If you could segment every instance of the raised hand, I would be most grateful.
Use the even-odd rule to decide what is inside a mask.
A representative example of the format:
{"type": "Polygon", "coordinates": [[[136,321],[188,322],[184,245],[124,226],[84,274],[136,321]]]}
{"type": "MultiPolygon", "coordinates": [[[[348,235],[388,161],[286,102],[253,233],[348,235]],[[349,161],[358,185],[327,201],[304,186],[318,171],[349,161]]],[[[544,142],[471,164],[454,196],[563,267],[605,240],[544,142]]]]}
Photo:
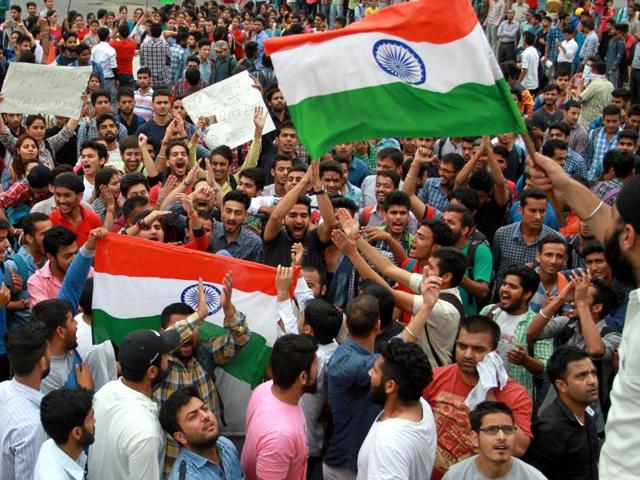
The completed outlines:
{"type": "Polygon", "coordinates": [[[348,255],[357,253],[357,250],[355,240],[349,236],[343,231],[338,229],[334,229],[331,234],[331,238],[333,242],[340,251],[348,255]]]}
{"type": "Polygon", "coordinates": [[[360,226],[357,219],[351,216],[350,212],[347,209],[341,208],[336,210],[337,218],[343,230],[347,235],[353,239],[357,239],[360,234],[360,226]]]}
{"type": "Polygon", "coordinates": [[[304,253],[304,248],[301,242],[297,242],[292,245],[291,251],[292,265],[301,266],[302,264],[304,253]]]}
{"type": "Polygon", "coordinates": [[[22,276],[14,271],[13,267],[9,267],[10,276],[12,285],[11,286],[11,294],[15,294],[19,293],[22,289],[24,284],[22,276]]]}
{"type": "Polygon", "coordinates": [[[233,289],[233,276],[232,272],[227,272],[223,280],[223,289],[221,297],[221,303],[224,314],[225,319],[225,323],[228,321],[232,322],[235,318],[236,310],[231,300],[233,289]]]}

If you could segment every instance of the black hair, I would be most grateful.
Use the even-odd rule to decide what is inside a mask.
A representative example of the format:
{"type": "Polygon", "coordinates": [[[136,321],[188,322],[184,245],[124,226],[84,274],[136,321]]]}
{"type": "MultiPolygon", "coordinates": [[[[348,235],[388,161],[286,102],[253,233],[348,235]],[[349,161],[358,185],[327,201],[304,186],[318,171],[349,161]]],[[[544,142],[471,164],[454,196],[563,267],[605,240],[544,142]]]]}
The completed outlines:
{"type": "Polygon", "coordinates": [[[281,161],[290,162],[293,168],[294,159],[289,155],[284,153],[276,153],[273,160],[272,167],[275,170],[277,163],[281,161]]]}
{"type": "Polygon", "coordinates": [[[99,97],[106,97],[110,103],[111,101],[111,95],[109,91],[103,89],[99,89],[92,92],[90,97],[91,99],[91,103],[94,108],[99,97]]]}
{"type": "Polygon", "coordinates": [[[567,111],[571,108],[582,108],[582,106],[578,101],[571,99],[573,100],[569,100],[564,104],[563,109],[563,110],[567,111]]]}
{"type": "Polygon", "coordinates": [[[377,159],[378,161],[384,158],[391,158],[397,168],[401,166],[404,160],[404,157],[401,151],[396,148],[392,147],[388,147],[380,150],[377,155],[377,159]]]}
{"type": "Polygon", "coordinates": [[[271,356],[271,367],[274,385],[284,389],[288,389],[293,386],[299,375],[303,372],[309,373],[315,358],[318,345],[316,339],[308,335],[287,334],[278,338],[273,346],[271,356]]]}
{"type": "Polygon", "coordinates": [[[52,390],[43,397],[40,404],[40,418],[43,427],[48,436],[52,438],[57,445],[61,445],[67,443],[72,430],[77,427],[83,427],[86,418],[89,414],[92,408],[93,396],[93,392],[82,388],[60,388],[62,389],[52,390]]]}
{"type": "Polygon", "coordinates": [[[40,302],[33,307],[31,311],[31,319],[40,321],[46,325],[49,342],[52,340],[58,327],[64,327],[69,313],[73,315],[75,313],[71,311],[71,306],[68,301],[60,299],[49,299],[40,302]]]}
{"type": "Polygon", "coordinates": [[[632,174],[634,170],[634,166],[637,160],[638,160],[638,156],[632,153],[628,152],[623,152],[620,156],[615,158],[613,164],[614,171],[617,178],[625,178],[632,174]]]}
{"type": "Polygon", "coordinates": [[[546,373],[553,386],[557,389],[555,382],[557,380],[561,380],[566,381],[568,368],[569,363],[580,361],[586,358],[590,358],[587,352],[575,346],[567,345],[562,345],[555,349],[555,350],[549,358],[546,365],[546,373]]]}
{"type": "Polygon", "coordinates": [[[263,172],[260,168],[256,167],[256,168],[247,169],[240,172],[240,177],[246,177],[250,179],[255,183],[257,190],[261,190],[264,188],[265,184],[264,176],[263,172]]]}
{"type": "Polygon", "coordinates": [[[146,177],[138,172],[133,172],[124,175],[121,179],[120,184],[120,190],[123,197],[126,198],[127,194],[131,187],[135,185],[142,184],[149,190],[149,185],[146,177]]]}
{"type": "Polygon", "coordinates": [[[336,173],[342,178],[344,177],[343,170],[339,163],[333,160],[328,160],[320,162],[319,172],[319,176],[322,177],[324,173],[329,171],[336,173]]]}
{"type": "Polygon", "coordinates": [[[150,29],[150,33],[153,38],[159,38],[162,34],[162,25],[159,23],[155,23],[155,22],[151,24],[150,29]]]}
{"type": "Polygon", "coordinates": [[[452,204],[450,203],[445,210],[445,212],[450,212],[457,213],[461,214],[461,223],[463,227],[472,228],[475,226],[475,223],[472,215],[469,209],[467,209],[464,205],[456,204],[452,204]]]}
{"type": "Polygon", "coordinates": [[[444,247],[452,246],[454,242],[454,236],[453,232],[448,224],[442,220],[422,220],[421,226],[426,226],[431,230],[433,239],[433,243],[438,245],[444,247]]]}
{"type": "Polygon", "coordinates": [[[153,91],[152,98],[152,102],[158,97],[166,97],[170,99],[171,97],[170,91],[166,89],[157,89],[153,91]]]}
{"type": "Polygon", "coordinates": [[[526,205],[528,199],[541,200],[546,200],[546,196],[545,192],[537,188],[532,187],[525,189],[519,197],[521,207],[524,208],[526,205]]]}
{"type": "Polygon", "coordinates": [[[500,413],[508,415],[513,421],[514,419],[512,409],[504,403],[495,401],[483,401],[476,406],[473,410],[469,412],[469,418],[471,429],[474,431],[479,432],[482,425],[482,421],[484,417],[491,414],[500,413]]]}
{"type": "MultiPolygon", "coordinates": [[[[566,122],[562,121],[550,125],[549,127],[549,131],[554,130],[552,129],[558,130],[562,133],[568,138],[569,137],[571,132],[571,128],[566,122]]],[[[565,148],[555,147],[558,148],[562,149],[566,149],[569,147],[565,148]]],[[[553,155],[549,155],[547,156],[551,156],[553,155]]]]}
{"type": "Polygon", "coordinates": [[[211,154],[211,159],[215,155],[217,155],[223,157],[230,164],[231,164],[233,157],[231,149],[228,146],[224,145],[220,145],[213,150],[211,154]]]}
{"type": "MultiPolygon", "coordinates": [[[[40,212],[34,212],[25,216],[22,221],[22,228],[25,235],[35,236],[36,232],[36,225],[38,222],[49,221],[49,217],[45,214],[40,212]]],[[[0,227],[1,230],[1,224],[0,227]]]]}
{"type": "Polygon", "coordinates": [[[548,234],[539,242],[538,247],[538,253],[542,253],[545,245],[550,244],[559,244],[563,245],[566,253],[567,249],[567,245],[566,240],[562,237],[556,234],[548,234]]]}
{"type": "Polygon", "coordinates": [[[488,171],[484,170],[477,170],[473,171],[469,178],[468,187],[476,191],[484,192],[488,194],[492,191],[494,183],[491,175],[488,171]]]}
{"type": "Polygon", "coordinates": [[[343,320],[343,315],[334,305],[322,299],[312,299],[307,301],[304,313],[304,323],[310,326],[313,330],[313,335],[320,345],[325,345],[330,344],[338,334],[341,328],[343,320]]]}
{"type": "Polygon", "coordinates": [[[392,291],[387,287],[381,285],[369,279],[368,279],[361,282],[359,292],[375,297],[379,304],[379,312],[381,329],[385,328],[393,322],[393,314],[395,305],[392,291]]]}
{"type": "Polygon", "coordinates": [[[49,254],[55,257],[61,247],[66,247],[72,245],[77,239],[76,234],[63,226],[59,225],[54,225],[44,233],[43,242],[44,250],[46,254],[49,254]]]}
{"type": "Polygon", "coordinates": [[[194,309],[190,306],[184,303],[178,302],[167,305],[164,309],[163,309],[160,316],[161,324],[162,328],[168,328],[171,315],[190,315],[194,313],[194,309]]]}
{"type": "Polygon", "coordinates": [[[472,315],[461,320],[460,325],[460,330],[464,329],[467,332],[472,334],[489,333],[492,338],[492,347],[494,351],[497,347],[500,339],[500,327],[495,321],[483,315],[472,315]]]}
{"type": "Polygon", "coordinates": [[[407,343],[398,338],[393,338],[381,346],[380,350],[383,360],[382,366],[383,380],[393,380],[398,386],[397,395],[400,402],[419,402],[424,388],[432,381],[432,370],[427,356],[419,345],[413,342],[407,343]]]}
{"type": "Polygon", "coordinates": [[[365,294],[359,294],[348,303],[346,310],[346,321],[349,333],[352,337],[365,337],[369,335],[375,327],[380,317],[380,307],[376,298],[371,295],[365,294]]]}
{"type": "Polygon", "coordinates": [[[617,116],[621,116],[621,108],[618,106],[613,104],[609,104],[604,107],[602,113],[602,117],[615,115],[617,116]]]}
{"type": "Polygon", "coordinates": [[[391,206],[398,205],[405,206],[409,212],[411,209],[411,200],[408,194],[403,191],[399,190],[394,190],[387,195],[384,201],[384,205],[385,211],[389,210],[391,206]]]}
{"type": "Polygon", "coordinates": [[[122,207],[122,213],[125,218],[129,220],[131,215],[137,208],[148,206],[149,202],[148,198],[140,195],[136,195],[132,197],[127,199],[126,199],[122,207]]]}
{"type": "Polygon", "coordinates": [[[532,46],[534,43],[536,38],[534,34],[529,31],[527,31],[522,34],[523,42],[524,44],[528,46],[532,46]]]}
{"type": "Polygon", "coordinates": [[[33,320],[10,330],[6,335],[5,340],[5,350],[13,371],[16,376],[27,376],[33,372],[37,363],[46,353],[48,343],[47,328],[42,322],[33,320]]]}
{"type": "Polygon", "coordinates": [[[341,195],[337,195],[331,197],[332,206],[334,210],[341,208],[348,209],[354,217],[359,211],[357,204],[352,200],[348,198],[341,195]]]}
{"type": "Polygon", "coordinates": [[[297,200],[296,199],[295,205],[302,205],[306,206],[309,213],[311,212],[311,198],[306,195],[300,195],[297,200]]]}
{"type": "Polygon", "coordinates": [[[180,430],[178,419],[178,411],[185,406],[194,398],[202,399],[196,387],[192,385],[189,385],[173,392],[161,406],[159,413],[159,422],[167,434],[172,435],[180,430]]]}
{"type": "Polygon", "coordinates": [[[138,71],[137,70],[136,77],[141,74],[151,76],[151,72],[150,68],[146,67],[141,67],[138,71]]]}
{"type": "MultiPolygon", "coordinates": [[[[479,206],[479,202],[477,194],[475,190],[470,187],[460,187],[449,194],[448,198],[450,202],[455,199],[459,201],[462,204],[468,209],[473,212],[478,210],[479,206]]],[[[486,191],[489,192],[490,190],[486,191]]]]}
{"type": "Polygon", "coordinates": [[[452,152],[442,156],[441,165],[446,163],[452,165],[456,173],[460,171],[464,165],[465,161],[463,157],[459,154],[454,152],[452,152]]]}
{"type": "Polygon", "coordinates": [[[618,296],[611,283],[599,278],[593,278],[591,282],[596,291],[593,301],[593,304],[602,304],[602,309],[599,315],[600,319],[604,318],[611,313],[618,307],[619,301],[618,296]]]}
{"type": "Polygon", "coordinates": [[[503,280],[509,275],[516,276],[519,278],[523,292],[535,293],[539,287],[540,281],[539,274],[533,269],[525,265],[514,265],[508,266],[504,273],[503,280]]]}
{"type": "MultiPolygon", "coordinates": [[[[99,158],[108,159],[108,151],[105,146],[101,143],[93,140],[87,140],[82,143],[80,150],[81,152],[85,149],[92,149],[96,151],[99,158]]],[[[109,119],[113,120],[116,125],[118,125],[114,117],[110,114],[104,114],[97,117],[102,121],[109,119]]]]}
{"type": "Polygon", "coordinates": [[[110,32],[108,28],[106,27],[101,27],[98,31],[98,37],[101,42],[102,42],[106,41],[109,37],[110,36],[110,32]]]}
{"type": "Polygon", "coordinates": [[[121,23],[118,27],[118,32],[121,38],[126,38],[129,36],[130,32],[129,26],[125,23],[121,23]]]}
{"type": "Polygon", "coordinates": [[[86,279],[84,287],[79,300],[79,305],[83,311],[85,315],[91,315],[92,311],[92,304],[93,290],[94,284],[93,277],[86,279]]]}
{"type": "Polygon", "coordinates": [[[468,266],[468,259],[461,251],[453,247],[442,247],[433,251],[431,257],[439,260],[440,277],[447,273],[452,273],[452,278],[450,283],[450,287],[457,287],[460,283],[468,266]]]}
{"type": "Polygon", "coordinates": [[[95,182],[94,187],[96,192],[99,192],[102,185],[107,186],[110,182],[114,175],[119,175],[119,171],[111,167],[105,167],[98,171],[95,177],[95,182]]]}
{"type": "Polygon", "coordinates": [[[117,100],[119,101],[121,98],[126,97],[135,98],[135,94],[133,89],[131,87],[125,86],[120,86],[117,92],[117,100]]]}
{"type": "Polygon", "coordinates": [[[139,143],[138,138],[134,135],[129,135],[119,142],[119,150],[122,156],[127,149],[139,149],[139,143]]]}
{"type": "Polygon", "coordinates": [[[600,242],[593,240],[588,243],[582,248],[580,250],[580,255],[584,258],[594,253],[605,253],[604,247],[600,242]]]}
{"type": "Polygon", "coordinates": [[[615,89],[611,92],[611,96],[614,97],[618,98],[622,98],[625,102],[631,99],[631,93],[629,89],[625,87],[620,87],[615,89]]]}
{"type": "Polygon", "coordinates": [[[399,174],[395,171],[391,170],[384,170],[376,173],[376,177],[380,176],[385,177],[391,179],[394,185],[394,189],[398,189],[400,184],[401,179],[399,174]]]}
{"type": "Polygon", "coordinates": [[[234,201],[240,203],[245,206],[245,211],[248,210],[251,204],[251,199],[246,193],[235,190],[232,190],[225,194],[223,198],[223,209],[225,203],[229,201],[234,201]]]}

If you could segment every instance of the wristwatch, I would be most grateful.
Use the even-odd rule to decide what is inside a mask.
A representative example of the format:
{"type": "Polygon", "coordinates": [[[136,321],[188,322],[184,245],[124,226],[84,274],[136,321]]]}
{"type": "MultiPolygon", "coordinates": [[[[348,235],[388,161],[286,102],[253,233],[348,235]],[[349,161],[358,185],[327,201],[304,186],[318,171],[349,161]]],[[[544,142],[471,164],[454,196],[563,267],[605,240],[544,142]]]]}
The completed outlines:
{"type": "Polygon", "coordinates": [[[139,219],[136,223],[136,225],[140,228],[138,229],[144,230],[148,227],[147,226],[143,219],[139,219]]]}
{"type": "Polygon", "coordinates": [[[313,195],[315,195],[326,194],[327,192],[324,186],[321,187],[321,188],[317,190],[314,190],[310,193],[313,195]]]}

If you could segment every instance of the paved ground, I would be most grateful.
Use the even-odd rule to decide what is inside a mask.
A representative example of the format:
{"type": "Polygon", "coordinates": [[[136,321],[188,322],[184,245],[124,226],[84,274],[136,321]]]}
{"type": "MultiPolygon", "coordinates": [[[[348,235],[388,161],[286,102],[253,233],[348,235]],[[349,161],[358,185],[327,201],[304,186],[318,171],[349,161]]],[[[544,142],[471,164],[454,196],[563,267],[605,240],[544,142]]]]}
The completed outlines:
{"type": "MultiPolygon", "coordinates": [[[[113,11],[117,13],[118,7],[123,4],[128,6],[131,14],[134,7],[140,6],[145,7],[146,0],[129,0],[115,1],[109,0],[105,1],[95,0],[71,0],[71,5],[70,9],[78,11],[84,15],[90,12],[94,13],[100,8],[105,8],[113,11]]],[[[55,4],[57,11],[66,12],[69,0],[56,0],[55,4]]],[[[28,0],[11,1],[12,5],[16,3],[22,6],[24,11],[26,11],[25,4],[28,0]]],[[[161,5],[157,0],[148,0],[149,7],[161,5]]],[[[35,0],[40,12],[44,7],[44,2],[41,0],[35,0]]]]}

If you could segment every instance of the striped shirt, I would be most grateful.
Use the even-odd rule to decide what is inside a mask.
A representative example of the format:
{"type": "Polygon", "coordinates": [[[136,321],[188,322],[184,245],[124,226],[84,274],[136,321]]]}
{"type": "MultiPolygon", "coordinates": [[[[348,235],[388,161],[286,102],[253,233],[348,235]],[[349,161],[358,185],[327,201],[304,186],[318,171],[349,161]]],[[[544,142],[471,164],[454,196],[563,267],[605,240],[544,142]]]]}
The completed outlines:
{"type": "Polygon", "coordinates": [[[153,116],[152,101],[153,91],[152,87],[143,95],[139,89],[134,92],[135,107],[134,108],[134,114],[139,115],[143,117],[145,121],[149,121],[153,116]]]}
{"type": "Polygon", "coordinates": [[[597,35],[594,30],[586,36],[583,44],[579,54],[579,57],[582,62],[586,62],[590,57],[597,55],[599,44],[599,40],[597,35]]]}
{"type": "Polygon", "coordinates": [[[0,383],[0,426],[0,446],[1,450],[0,465],[0,480],[20,480],[33,478],[35,466],[40,448],[47,438],[40,420],[40,403],[43,396],[39,391],[20,383],[14,379],[0,383]]]}

